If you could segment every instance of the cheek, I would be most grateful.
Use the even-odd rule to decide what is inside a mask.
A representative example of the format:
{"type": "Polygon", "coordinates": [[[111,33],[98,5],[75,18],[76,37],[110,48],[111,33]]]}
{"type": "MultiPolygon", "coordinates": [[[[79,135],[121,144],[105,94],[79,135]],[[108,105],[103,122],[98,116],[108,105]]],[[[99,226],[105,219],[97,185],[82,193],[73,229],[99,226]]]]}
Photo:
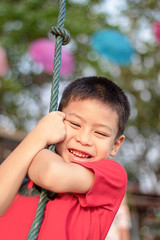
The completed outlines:
{"type": "Polygon", "coordinates": [[[76,130],[73,129],[70,125],[66,123],[65,125],[66,129],[66,136],[64,141],[67,142],[76,134],[76,130]]]}
{"type": "Polygon", "coordinates": [[[102,143],[102,141],[100,145],[99,143],[97,147],[98,155],[99,155],[103,158],[104,158],[108,157],[110,153],[110,148],[109,150],[108,145],[106,142],[102,143]]]}

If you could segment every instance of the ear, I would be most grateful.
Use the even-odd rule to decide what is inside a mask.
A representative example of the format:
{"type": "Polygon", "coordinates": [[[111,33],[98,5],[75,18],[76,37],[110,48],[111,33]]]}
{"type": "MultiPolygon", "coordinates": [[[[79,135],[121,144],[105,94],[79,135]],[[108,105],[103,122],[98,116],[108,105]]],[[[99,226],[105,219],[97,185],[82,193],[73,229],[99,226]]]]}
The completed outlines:
{"type": "Polygon", "coordinates": [[[115,156],[120,148],[125,138],[124,134],[123,136],[122,134],[120,137],[116,139],[112,148],[112,150],[110,154],[111,157],[115,157],[115,156]]]}

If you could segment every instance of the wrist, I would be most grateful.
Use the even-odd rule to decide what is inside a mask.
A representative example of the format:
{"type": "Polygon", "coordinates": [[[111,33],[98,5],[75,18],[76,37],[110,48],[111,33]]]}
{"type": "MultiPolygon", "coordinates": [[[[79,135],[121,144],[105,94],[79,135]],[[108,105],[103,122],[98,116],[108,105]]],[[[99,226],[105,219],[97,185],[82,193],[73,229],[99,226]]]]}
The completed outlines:
{"type": "Polygon", "coordinates": [[[43,138],[43,134],[40,134],[40,133],[36,128],[34,129],[27,135],[26,139],[30,144],[31,145],[35,148],[36,151],[39,151],[45,148],[47,144],[47,141],[46,143],[44,136],[43,138]]]}

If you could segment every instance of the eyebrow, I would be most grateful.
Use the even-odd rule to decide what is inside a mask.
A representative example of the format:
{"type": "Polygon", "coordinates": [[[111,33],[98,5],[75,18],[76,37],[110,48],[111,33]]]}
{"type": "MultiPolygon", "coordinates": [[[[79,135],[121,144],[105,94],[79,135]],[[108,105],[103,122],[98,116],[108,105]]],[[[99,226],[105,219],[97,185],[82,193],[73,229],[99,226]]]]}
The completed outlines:
{"type": "MultiPolygon", "coordinates": [[[[112,128],[109,126],[104,124],[98,123],[94,125],[98,127],[102,127],[106,128],[111,132],[112,132],[112,128]]],[[[69,113],[68,116],[74,116],[80,119],[84,122],[86,121],[84,120],[83,117],[80,116],[75,113],[69,113]]]]}

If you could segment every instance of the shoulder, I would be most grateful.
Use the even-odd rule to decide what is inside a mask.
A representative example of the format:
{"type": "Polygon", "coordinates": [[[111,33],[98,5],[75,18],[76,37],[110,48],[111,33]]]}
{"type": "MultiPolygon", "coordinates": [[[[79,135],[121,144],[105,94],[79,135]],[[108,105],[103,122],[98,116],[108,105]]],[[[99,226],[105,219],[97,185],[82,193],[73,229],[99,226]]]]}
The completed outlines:
{"type": "Polygon", "coordinates": [[[79,164],[84,166],[85,167],[90,169],[96,174],[98,174],[106,176],[114,176],[114,178],[122,179],[122,177],[124,181],[127,181],[127,174],[123,166],[119,163],[113,160],[109,160],[105,159],[104,160],[100,160],[95,162],[79,163],[79,164]]]}
{"type": "Polygon", "coordinates": [[[113,160],[109,160],[105,159],[106,160],[101,160],[94,162],[80,163],[80,165],[82,165],[86,168],[93,171],[95,178],[94,182],[94,186],[96,186],[96,188],[103,188],[103,189],[108,187],[109,188],[116,191],[119,189],[120,191],[124,192],[126,191],[127,183],[127,174],[123,166],[119,163],[113,160]]]}
{"type": "Polygon", "coordinates": [[[110,210],[117,209],[118,209],[119,205],[125,194],[127,185],[127,175],[125,170],[122,165],[115,161],[111,160],[108,160],[104,159],[106,160],[101,160],[94,162],[80,163],[80,164],[89,169],[93,171],[94,173],[95,179],[94,177],[94,182],[90,190],[85,197],[83,195],[83,197],[79,197],[79,199],[83,198],[83,206],[97,206],[107,206],[110,210]],[[113,198],[114,200],[114,207],[113,204],[113,198]],[[97,199],[97,201],[94,200],[97,199]]]}

